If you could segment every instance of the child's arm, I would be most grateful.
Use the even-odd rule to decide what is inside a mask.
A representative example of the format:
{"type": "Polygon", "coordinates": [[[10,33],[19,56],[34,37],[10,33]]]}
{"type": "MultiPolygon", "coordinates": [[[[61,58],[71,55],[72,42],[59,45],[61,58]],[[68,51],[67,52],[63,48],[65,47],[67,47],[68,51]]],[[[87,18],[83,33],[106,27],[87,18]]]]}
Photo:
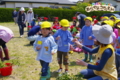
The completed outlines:
{"type": "Polygon", "coordinates": [[[40,48],[37,43],[38,43],[39,37],[38,37],[35,41],[33,45],[34,50],[37,52],[41,49],[40,48]]]}
{"type": "Polygon", "coordinates": [[[52,55],[56,53],[57,53],[58,46],[57,45],[55,42],[54,38],[52,36],[50,40],[51,48],[51,53],[52,55]]]}

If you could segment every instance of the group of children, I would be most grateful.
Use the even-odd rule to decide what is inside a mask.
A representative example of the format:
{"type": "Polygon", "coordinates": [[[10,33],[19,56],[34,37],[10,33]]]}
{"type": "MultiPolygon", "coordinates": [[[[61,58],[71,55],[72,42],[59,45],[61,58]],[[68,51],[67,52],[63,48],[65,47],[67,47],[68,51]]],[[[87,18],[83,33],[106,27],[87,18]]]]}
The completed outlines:
{"type": "MultiPolygon", "coordinates": [[[[58,19],[58,17],[55,17],[55,22],[54,20],[53,25],[51,28],[50,22],[46,21],[42,22],[42,24],[40,26],[41,30],[41,34],[40,35],[35,41],[33,45],[35,50],[36,51],[38,52],[37,59],[38,60],[40,61],[42,68],[41,80],[45,80],[50,77],[50,70],[49,63],[52,62],[52,55],[56,53],[57,53],[57,58],[59,66],[59,70],[58,68],[57,72],[61,72],[63,69],[62,63],[63,65],[64,63],[65,69],[66,74],[68,71],[69,57],[68,53],[69,54],[70,49],[75,51],[74,47],[75,48],[77,48],[79,51],[80,49],[78,49],[79,47],[75,46],[74,41],[74,37],[76,40],[76,35],[78,40],[79,38],[81,42],[82,43],[87,46],[91,48],[94,44],[94,37],[92,33],[92,19],[91,17],[87,17],[83,20],[85,20],[85,24],[86,24],[81,31],[82,32],[78,32],[81,30],[76,26],[77,20],[76,22],[76,17],[73,17],[73,24],[74,25],[70,26],[70,22],[66,19],[62,19],[59,24],[58,19]],[[52,33],[51,31],[52,29],[52,33]]],[[[87,61],[88,54],[89,53],[85,52],[85,57],[84,61],[87,61]]],[[[92,62],[92,54],[90,54],[90,56],[89,61],[92,62]]]]}
{"type": "MultiPolygon", "coordinates": [[[[84,19],[85,23],[85,27],[84,25],[82,29],[76,27],[77,20],[76,22],[76,17],[73,17],[73,22],[72,26],[70,26],[70,22],[66,19],[62,19],[59,24],[58,17],[56,17],[54,18],[53,27],[50,22],[46,21],[42,22],[39,27],[40,27],[40,36],[38,36],[33,45],[35,50],[36,51],[38,52],[37,59],[38,60],[40,61],[42,68],[41,80],[45,80],[50,77],[50,70],[49,63],[52,62],[52,55],[56,53],[57,53],[57,58],[59,66],[59,70],[58,68],[57,72],[61,72],[63,69],[62,63],[63,63],[65,67],[65,71],[67,74],[68,70],[68,68],[69,60],[68,62],[69,57],[68,55],[70,50],[77,51],[75,50],[83,51],[83,50],[76,46],[74,42],[75,39],[78,39],[83,45],[88,47],[90,48],[94,47],[96,40],[92,32],[92,26],[97,24],[99,22],[94,19],[95,22],[93,24],[93,19],[91,17],[87,17],[84,19]]],[[[119,51],[120,45],[120,40],[118,40],[119,36],[120,20],[116,20],[118,19],[114,16],[112,16],[109,18],[106,16],[105,16],[101,18],[101,24],[99,25],[105,25],[105,24],[109,25],[114,28],[113,29],[114,31],[112,35],[114,40],[111,44],[113,45],[116,51],[119,51]]],[[[85,51],[84,50],[85,56],[83,61],[87,61],[88,59],[88,54],[89,56],[89,62],[93,62],[92,58],[92,54],[85,51]]]]}

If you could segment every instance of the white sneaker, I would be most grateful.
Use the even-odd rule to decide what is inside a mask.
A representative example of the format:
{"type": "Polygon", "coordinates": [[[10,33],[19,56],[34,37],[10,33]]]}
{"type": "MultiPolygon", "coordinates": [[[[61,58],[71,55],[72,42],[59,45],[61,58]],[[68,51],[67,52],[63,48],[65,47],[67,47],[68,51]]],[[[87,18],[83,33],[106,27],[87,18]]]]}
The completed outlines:
{"type": "Polygon", "coordinates": [[[62,72],[62,69],[59,69],[55,72],[62,72]]]}
{"type": "Polygon", "coordinates": [[[65,71],[66,74],[68,74],[68,71],[65,71]]]}
{"type": "Polygon", "coordinates": [[[23,37],[23,35],[20,35],[20,37],[23,37]]]}

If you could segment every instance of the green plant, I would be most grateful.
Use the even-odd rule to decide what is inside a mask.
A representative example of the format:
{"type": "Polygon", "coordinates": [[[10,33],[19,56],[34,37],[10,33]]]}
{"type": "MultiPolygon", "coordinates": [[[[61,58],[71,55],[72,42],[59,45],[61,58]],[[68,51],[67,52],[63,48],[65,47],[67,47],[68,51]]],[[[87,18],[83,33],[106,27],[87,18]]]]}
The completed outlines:
{"type": "Polygon", "coordinates": [[[6,67],[5,63],[1,61],[0,62],[0,68],[6,67]]]}
{"type": "Polygon", "coordinates": [[[44,9],[44,7],[40,6],[39,9],[44,9]]]}
{"type": "Polygon", "coordinates": [[[59,75],[56,80],[83,80],[83,75],[79,73],[77,75],[69,74],[63,73],[65,74],[59,74],[59,75]]]}

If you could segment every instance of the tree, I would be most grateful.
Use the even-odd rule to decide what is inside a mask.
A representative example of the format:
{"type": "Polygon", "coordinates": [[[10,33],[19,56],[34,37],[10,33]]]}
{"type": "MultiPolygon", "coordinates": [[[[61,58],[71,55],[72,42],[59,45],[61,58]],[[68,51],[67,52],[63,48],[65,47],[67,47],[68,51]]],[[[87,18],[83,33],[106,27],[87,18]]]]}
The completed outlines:
{"type": "Polygon", "coordinates": [[[85,8],[91,3],[83,2],[85,3],[79,2],[77,4],[77,10],[85,10],[85,8]]]}

